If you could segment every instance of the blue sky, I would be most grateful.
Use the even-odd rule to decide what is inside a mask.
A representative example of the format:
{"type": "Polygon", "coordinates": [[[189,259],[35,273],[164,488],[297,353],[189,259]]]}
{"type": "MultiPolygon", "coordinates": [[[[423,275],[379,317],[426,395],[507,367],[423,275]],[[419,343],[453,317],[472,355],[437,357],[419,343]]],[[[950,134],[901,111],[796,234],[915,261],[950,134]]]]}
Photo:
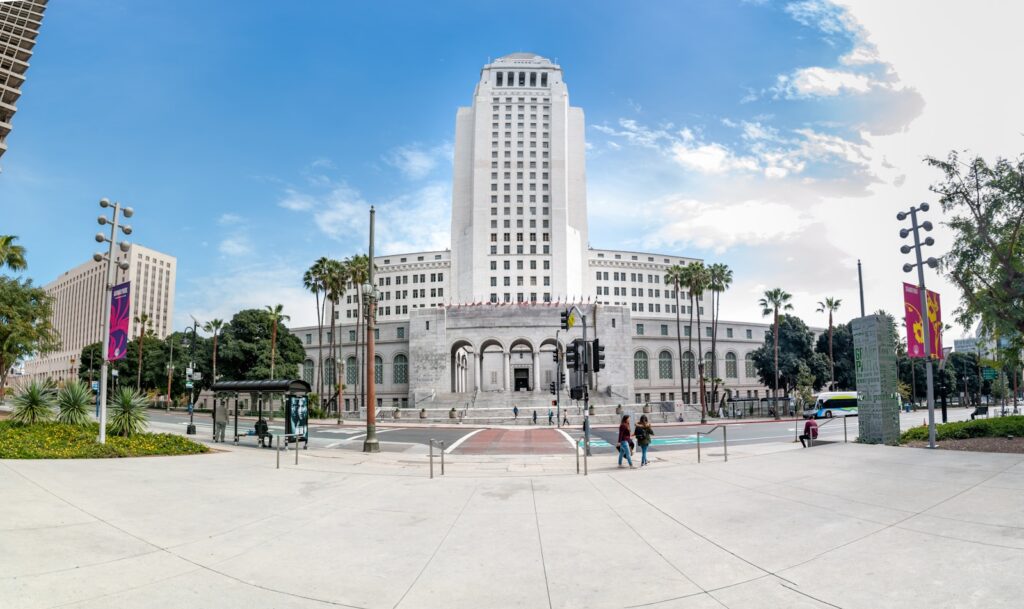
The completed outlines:
{"type": "Polygon", "coordinates": [[[914,1],[885,11],[868,2],[761,1],[519,2],[515,11],[493,2],[122,2],[97,0],[54,3],[49,7],[0,172],[0,233],[16,233],[29,251],[29,275],[42,284],[93,254],[98,198],[108,196],[136,207],[135,239],[179,258],[176,318],[226,316],[241,307],[283,302],[297,322],[313,322],[313,301],[301,292],[300,274],[318,255],[348,256],[365,247],[366,205],[378,205],[379,252],[447,246],[452,142],[456,108],[469,104],[480,67],[493,57],[516,51],[534,51],[562,64],[572,103],[586,111],[591,245],[696,255],[733,266],[737,282],[722,304],[729,318],[758,319],[756,300],[763,288],[779,285],[795,293],[799,312],[814,324],[813,302],[838,294],[848,303],[841,317],[854,316],[856,258],[867,260],[869,307],[899,310],[900,256],[895,211],[927,196],[931,175],[919,159],[957,147],[988,154],[1014,154],[1021,142],[1005,136],[1006,120],[1021,97],[1018,88],[987,91],[1002,100],[991,116],[965,118],[975,98],[943,84],[942,66],[970,60],[969,53],[1007,52],[985,36],[940,38],[972,23],[1012,21],[998,5],[983,2],[968,16],[914,1]]]}

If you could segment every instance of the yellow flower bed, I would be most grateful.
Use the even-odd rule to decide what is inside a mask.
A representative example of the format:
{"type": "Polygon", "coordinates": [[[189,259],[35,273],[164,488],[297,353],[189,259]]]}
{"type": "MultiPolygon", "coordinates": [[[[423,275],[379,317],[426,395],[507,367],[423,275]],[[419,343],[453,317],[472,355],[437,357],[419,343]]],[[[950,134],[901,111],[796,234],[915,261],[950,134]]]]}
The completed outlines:
{"type": "Polygon", "coordinates": [[[0,421],[0,459],[57,459],[127,457],[158,455],[179,455],[205,453],[209,451],[208,447],[181,436],[166,434],[140,433],[128,437],[107,435],[107,443],[102,445],[97,442],[98,423],[82,426],[59,423],[39,423],[31,425],[23,425],[7,421],[0,421]]]}

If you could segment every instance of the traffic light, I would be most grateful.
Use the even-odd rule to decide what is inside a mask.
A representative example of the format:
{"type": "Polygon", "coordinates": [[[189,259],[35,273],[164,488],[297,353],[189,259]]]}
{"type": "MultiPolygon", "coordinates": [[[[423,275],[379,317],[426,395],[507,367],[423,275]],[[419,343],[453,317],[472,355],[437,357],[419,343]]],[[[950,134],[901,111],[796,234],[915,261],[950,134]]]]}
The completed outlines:
{"type": "Polygon", "coordinates": [[[567,346],[565,355],[567,368],[573,370],[579,370],[580,364],[578,342],[574,341],[567,346]]]}
{"type": "Polygon", "coordinates": [[[570,389],[570,398],[573,400],[582,400],[584,396],[583,395],[583,386],[577,386],[570,389]]]}
{"type": "Polygon", "coordinates": [[[565,386],[566,382],[566,377],[564,372],[560,372],[559,374],[560,386],[565,386]]]}
{"type": "Polygon", "coordinates": [[[557,393],[556,388],[556,384],[553,382],[551,382],[549,388],[550,393],[553,394],[553,395],[557,393]]]}
{"type": "Polygon", "coordinates": [[[572,321],[570,311],[567,309],[560,313],[561,321],[561,329],[565,331],[569,330],[572,325],[572,321]]]}
{"type": "Polygon", "coordinates": [[[604,353],[605,347],[599,343],[599,340],[595,338],[593,342],[593,367],[595,371],[599,371],[605,368],[605,355],[604,353]]]}
{"type": "Polygon", "coordinates": [[[559,352],[557,346],[556,349],[553,354],[553,359],[557,364],[559,361],[559,352]]]}

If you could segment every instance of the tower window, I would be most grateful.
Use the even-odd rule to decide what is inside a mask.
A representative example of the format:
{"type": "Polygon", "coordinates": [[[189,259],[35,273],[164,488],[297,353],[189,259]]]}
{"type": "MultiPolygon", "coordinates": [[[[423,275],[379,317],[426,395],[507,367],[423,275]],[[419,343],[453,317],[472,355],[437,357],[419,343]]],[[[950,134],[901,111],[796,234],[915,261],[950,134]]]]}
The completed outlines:
{"type": "Polygon", "coordinates": [[[499,72],[497,73],[496,82],[496,86],[500,87],[503,86],[503,73],[499,72]]]}
{"type": "Polygon", "coordinates": [[[537,76],[536,72],[531,72],[530,75],[530,86],[532,87],[536,87],[537,85],[537,76]]]}
{"type": "Polygon", "coordinates": [[[542,73],[541,76],[541,87],[546,87],[548,86],[548,82],[547,73],[542,73]]]}

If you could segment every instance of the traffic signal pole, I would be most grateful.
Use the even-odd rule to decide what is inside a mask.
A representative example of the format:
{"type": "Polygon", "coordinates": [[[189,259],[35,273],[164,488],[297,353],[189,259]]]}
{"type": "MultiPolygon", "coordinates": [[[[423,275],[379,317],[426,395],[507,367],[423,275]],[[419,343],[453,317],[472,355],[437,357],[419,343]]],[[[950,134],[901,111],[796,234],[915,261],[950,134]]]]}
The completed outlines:
{"type": "Polygon", "coordinates": [[[555,378],[556,414],[557,424],[560,429],[561,426],[560,400],[561,386],[562,364],[560,356],[560,351],[559,334],[561,330],[556,330],[556,347],[554,357],[556,365],[555,378]]]}

